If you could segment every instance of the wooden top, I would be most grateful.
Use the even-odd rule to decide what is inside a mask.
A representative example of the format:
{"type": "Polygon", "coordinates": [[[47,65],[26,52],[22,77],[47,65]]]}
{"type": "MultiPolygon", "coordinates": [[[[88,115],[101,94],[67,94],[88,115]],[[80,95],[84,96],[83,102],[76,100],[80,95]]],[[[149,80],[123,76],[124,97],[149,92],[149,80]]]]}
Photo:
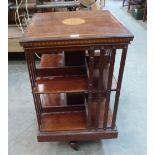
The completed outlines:
{"type": "Polygon", "coordinates": [[[86,11],[58,12],[38,13],[34,15],[24,35],[21,39],[20,42],[23,47],[45,46],[49,46],[54,45],[54,46],[73,45],[85,44],[110,43],[129,43],[133,39],[133,35],[112,15],[109,11],[105,10],[106,11],[86,11]]]}

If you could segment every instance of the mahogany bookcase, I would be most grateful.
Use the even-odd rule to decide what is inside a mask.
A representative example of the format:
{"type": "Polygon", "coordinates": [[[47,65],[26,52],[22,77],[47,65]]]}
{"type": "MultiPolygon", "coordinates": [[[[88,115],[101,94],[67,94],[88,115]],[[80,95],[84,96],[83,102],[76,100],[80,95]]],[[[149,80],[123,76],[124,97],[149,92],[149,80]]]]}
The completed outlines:
{"type": "Polygon", "coordinates": [[[68,141],[74,149],[77,149],[76,141],[106,139],[117,138],[118,134],[116,126],[116,119],[119,101],[122,80],[124,68],[128,45],[133,39],[133,35],[108,11],[75,11],[71,12],[58,12],[38,13],[34,15],[23,37],[21,38],[20,43],[23,47],[25,52],[29,74],[34,102],[38,124],[38,133],[37,137],[39,142],[56,141],[68,141]],[[115,58],[118,50],[121,54],[120,65],[118,75],[117,82],[113,79],[115,63],[115,58]],[[115,92],[115,98],[113,107],[110,106],[111,92],[115,92]],[[35,57],[36,53],[42,58],[37,63],[35,57]]]}

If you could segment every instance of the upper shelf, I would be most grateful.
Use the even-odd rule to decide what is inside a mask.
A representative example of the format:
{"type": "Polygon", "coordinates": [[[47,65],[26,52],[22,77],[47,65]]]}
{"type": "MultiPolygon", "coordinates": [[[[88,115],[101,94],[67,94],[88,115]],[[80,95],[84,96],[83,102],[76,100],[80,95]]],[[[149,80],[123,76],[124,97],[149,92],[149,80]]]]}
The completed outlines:
{"type": "MultiPolygon", "coordinates": [[[[38,69],[40,68],[37,69],[37,74],[38,78],[36,80],[36,85],[33,89],[33,93],[45,94],[56,93],[66,93],[83,92],[87,92],[88,90],[88,78],[86,74],[85,67],[80,67],[82,66],[76,67],[62,67],[63,65],[63,58],[62,54],[43,54],[41,58],[40,67],[42,68],[38,69]],[[51,68],[51,67],[55,67],[56,68],[51,68]]],[[[94,79],[93,83],[94,91],[98,90],[97,89],[98,83],[98,69],[97,71],[95,67],[94,72],[94,79]]],[[[106,85],[108,79],[108,73],[105,73],[103,81],[104,85],[106,85]]],[[[115,78],[113,78],[112,89],[116,89],[117,85],[115,78]]],[[[97,61],[98,61],[97,57],[95,57],[95,63],[97,66],[97,61]]],[[[108,70],[108,66],[103,70],[108,70]]]]}

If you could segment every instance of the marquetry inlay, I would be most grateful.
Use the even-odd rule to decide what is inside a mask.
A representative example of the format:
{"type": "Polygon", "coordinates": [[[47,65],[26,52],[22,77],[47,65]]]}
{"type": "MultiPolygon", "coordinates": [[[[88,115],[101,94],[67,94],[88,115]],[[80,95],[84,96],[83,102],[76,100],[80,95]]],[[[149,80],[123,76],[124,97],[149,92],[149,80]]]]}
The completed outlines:
{"type": "Polygon", "coordinates": [[[68,25],[79,25],[85,23],[85,20],[81,18],[66,18],[68,19],[64,19],[62,22],[63,24],[68,25]]]}

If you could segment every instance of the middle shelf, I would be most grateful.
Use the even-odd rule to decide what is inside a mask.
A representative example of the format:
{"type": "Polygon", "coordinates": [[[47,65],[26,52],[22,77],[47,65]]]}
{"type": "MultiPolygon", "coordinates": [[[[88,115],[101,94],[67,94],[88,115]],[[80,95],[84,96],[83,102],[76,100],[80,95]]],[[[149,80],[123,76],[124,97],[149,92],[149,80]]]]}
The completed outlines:
{"type": "Polygon", "coordinates": [[[69,93],[80,92],[84,92],[88,90],[88,85],[87,80],[88,82],[87,76],[70,76],[66,77],[49,77],[38,79],[36,79],[36,85],[33,89],[33,93],[40,93],[44,94],[51,93],[60,93],[65,92],[63,93],[71,92],[69,93]]]}

